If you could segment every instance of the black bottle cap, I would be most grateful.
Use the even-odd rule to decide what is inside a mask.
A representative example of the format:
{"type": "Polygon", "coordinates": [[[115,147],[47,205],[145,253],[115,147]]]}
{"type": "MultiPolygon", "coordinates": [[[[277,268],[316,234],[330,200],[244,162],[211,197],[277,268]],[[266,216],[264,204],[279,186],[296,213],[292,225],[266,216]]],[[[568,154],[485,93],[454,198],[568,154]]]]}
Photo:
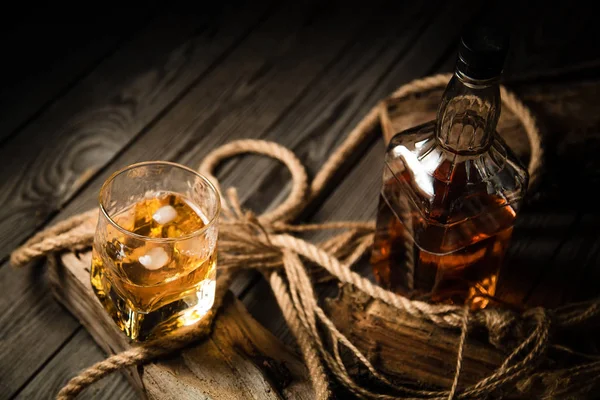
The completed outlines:
{"type": "Polygon", "coordinates": [[[463,75],[470,79],[477,80],[487,80],[499,77],[503,69],[509,45],[509,39],[507,33],[500,28],[494,25],[477,25],[464,32],[461,38],[458,54],[457,70],[463,75]]]}

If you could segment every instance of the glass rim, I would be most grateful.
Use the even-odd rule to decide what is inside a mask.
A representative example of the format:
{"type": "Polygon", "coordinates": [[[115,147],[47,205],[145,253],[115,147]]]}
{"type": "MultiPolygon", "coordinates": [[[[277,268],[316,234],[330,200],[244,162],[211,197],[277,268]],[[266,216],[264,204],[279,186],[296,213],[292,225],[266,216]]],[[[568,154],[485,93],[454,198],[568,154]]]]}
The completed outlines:
{"type": "Polygon", "coordinates": [[[221,211],[221,205],[220,194],[215,185],[206,177],[193,169],[178,163],[167,161],[143,161],[126,166],[112,173],[101,186],[98,196],[99,207],[104,217],[108,220],[110,224],[123,233],[127,235],[141,240],[160,243],[164,243],[175,242],[190,239],[199,236],[216,223],[221,211]],[[209,221],[202,228],[182,236],[170,238],[154,238],[142,235],[129,231],[118,224],[109,214],[102,202],[102,195],[109,184],[118,176],[128,171],[139,167],[152,165],[165,165],[181,169],[190,172],[198,177],[208,185],[215,195],[216,199],[216,209],[209,221]]]}

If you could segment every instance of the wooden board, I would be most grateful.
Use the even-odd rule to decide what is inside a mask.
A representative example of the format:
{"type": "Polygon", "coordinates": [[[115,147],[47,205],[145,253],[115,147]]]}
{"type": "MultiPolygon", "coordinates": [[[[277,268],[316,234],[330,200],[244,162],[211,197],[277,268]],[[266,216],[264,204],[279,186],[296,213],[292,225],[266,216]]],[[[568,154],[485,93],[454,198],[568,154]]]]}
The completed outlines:
{"type": "MultiPolygon", "coordinates": [[[[229,292],[226,296],[221,312],[217,318],[210,338],[187,348],[166,359],[129,371],[128,378],[141,395],[146,395],[152,399],[188,399],[209,398],[214,400],[227,399],[312,399],[313,395],[306,368],[298,356],[253,319],[242,304],[229,292]]],[[[51,287],[56,298],[76,316],[103,349],[110,354],[130,348],[132,344],[119,330],[104,310],[92,291],[89,276],[91,253],[78,254],[68,253],[51,266],[49,273],[51,287]]]]}
{"type": "Polygon", "coordinates": [[[215,15],[204,14],[199,17],[193,13],[182,15],[171,12],[163,13],[154,19],[83,79],[71,90],[55,102],[0,149],[0,159],[5,160],[2,171],[6,179],[0,180],[0,260],[4,260],[7,254],[22,241],[44,225],[87,184],[89,180],[149,126],[167,111],[241,40],[249,33],[268,9],[268,5],[257,2],[232,11],[230,6],[215,15]],[[221,35],[215,36],[216,29],[221,35]]]}
{"type": "MultiPolygon", "coordinates": [[[[1,215],[6,217],[0,225],[0,260],[5,260],[8,251],[24,238],[33,234],[36,228],[48,224],[49,218],[67,203],[132,140],[158,119],[195,85],[257,25],[269,8],[263,3],[222,12],[217,19],[212,13],[200,18],[191,13],[182,17],[170,12],[156,18],[56,103],[0,150],[2,157],[13,160],[1,170],[8,178],[0,182],[3,189],[0,195],[1,215]]],[[[0,364],[1,386],[0,399],[9,398],[20,391],[30,378],[71,339],[79,324],[50,298],[41,267],[13,272],[4,261],[0,266],[0,284],[4,294],[1,300],[7,305],[0,308],[0,354],[3,360],[0,364]],[[36,346],[24,356],[11,350],[44,340],[44,346],[36,346]]],[[[91,192],[87,200],[93,202],[97,196],[91,192]]]]}
{"type": "MultiPolygon", "coordinates": [[[[162,119],[143,132],[137,139],[136,145],[129,148],[111,162],[110,167],[101,171],[52,223],[96,205],[97,193],[104,180],[116,169],[140,160],[155,159],[168,159],[185,163],[192,167],[212,148],[234,138],[263,136],[285,111],[289,111],[298,97],[306,93],[312,93],[310,84],[319,76],[323,83],[315,86],[315,93],[326,89],[327,81],[334,78],[341,68],[329,69],[329,65],[357,36],[361,27],[358,20],[368,14],[353,14],[342,8],[330,8],[323,11],[317,6],[299,6],[273,11],[231,54],[186,92],[162,119]],[[356,20],[357,24],[348,24],[343,30],[331,25],[356,20]],[[272,36],[273,31],[283,32],[275,42],[272,36]],[[190,142],[197,146],[197,152],[190,152],[190,142]],[[318,42],[322,36],[329,39],[318,42]],[[322,75],[325,70],[332,75],[322,75]],[[233,73],[237,80],[230,80],[233,73]]],[[[78,324],[51,301],[38,301],[44,292],[43,279],[35,287],[30,284],[30,271],[15,271],[0,267],[0,279],[9,299],[18,299],[19,307],[8,307],[0,315],[0,321],[10,322],[12,329],[6,332],[6,340],[0,348],[5,347],[7,359],[19,356],[9,349],[21,346],[30,341],[44,340],[46,344],[28,355],[28,361],[13,369],[10,362],[3,363],[0,368],[6,367],[6,375],[15,378],[7,381],[7,393],[17,390],[30,374],[49,357],[62,357],[64,343],[71,338],[78,324]],[[19,313],[26,308],[30,316],[27,320],[11,318],[19,313]],[[52,327],[50,338],[44,331],[50,322],[52,327]]],[[[55,380],[64,381],[64,375],[77,373],[77,368],[64,364],[64,371],[55,370],[55,380]]],[[[250,188],[252,174],[242,171],[250,188]]],[[[90,352],[89,365],[97,360],[97,354],[90,352]]],[[[378,76],[374,75],[368,78],[376,81],[378,76]]],[[[365,9],[376,6],[370,3],[365,9]]],[[[228,33],[222,27],[220,33],[228,33]]]]}
{"type": "MultiPolygon", "coordinates": [[[[14,398],[21,400],[54,400],[61,387],[70,379],[92,363],[98,362],[106,358],[106,353],[95,342],[84,328],[80,327],[57,355],[50,360],[45,366],[14,398]]],[[[78,398],[83,399],[90,398],[96,400],[106,399],[131,400],[139,399],[140,395],[128,381],[123,374],[117,373],[105,378],[88,389],[84,390],[78,398]]],[[[49,301],[56,303],[55,298],[50,298],[49,301]]]]}
{"type": "MultiPolygon", "coordinates": [[[[411,383],[415,386],[446,388],[451,387],[454,378],[459,336],[459,332],[440,328],[429,322],[416,319],[405,312],[401,312],[380,301],[375,301],[365,294],[354,289],[350,286],[344,286],[338,296],[326,299],[325,308],[338,329],[370,359],[377,365],[379,371],[396,379],[411,383]]],[[[464,352],[461,377],[461,385],[474,384],[492,373],[504,359],[503,353],[489,344],[470,338],[464,352]]]]}

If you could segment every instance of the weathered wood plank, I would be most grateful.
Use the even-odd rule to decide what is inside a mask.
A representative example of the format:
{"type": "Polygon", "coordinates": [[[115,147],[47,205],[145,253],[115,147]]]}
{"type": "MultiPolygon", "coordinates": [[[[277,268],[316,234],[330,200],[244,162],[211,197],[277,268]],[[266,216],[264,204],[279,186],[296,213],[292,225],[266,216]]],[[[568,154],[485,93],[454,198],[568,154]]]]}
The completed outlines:
{"type": "MultiPolygon", "coordinates": [[[[367,23],[352,43],[311,86],[297,103],[292,108],[267,130],[262,138],[283,144],[297,154],[304,163],[310,176],[315,174],[333,150],[344,139],[346,129],[359,121],[363,116],[384,94],[381,80],[411,51],[413,44],[433,19],[428,7],[416,3],[409,7],[405,4],[387,3],[369,19],[365,18],[367,23]]],[[[243,205],[257,212],[265,211],[279,203],[289,190],[289,172],[271,160],[255,157],[241,157],[229,161],[221,168],[218,175],[223,189],[235,185],[243,205]]],[[[241,294],[257,280],[259,274],[249,271],[241,274],[233,283],[234,291],[241,294]]],[[[196,155],[192,155],[194,162],[199,164],[200,158],[196,155]]],[[[402,73],[400,67],[396,72],[402,73]]]]}
{"type": "MultiPolygon", "coordinates": [[[[199,150],[198,158],[204,155],[212,148],[236,137],[252,135],[260,136],[293,103],[295,99],[343,48],[360,28],[359,24],[349,24],[342,31],[338,27],[341,22],[348,21],[351,15],[344,11],[330,10],[323,14],[312,15],[317,11],[292,9],[282,11],[268,20],[217,68],[211,71],[199,85],[191,90],[166,116],[141,137],[133,147],[115,160],[110,169],[102,172],[65,211],[61,218],[95,206],[98,189],[106,177],[116,169],[134,162],[147,159],[165,159],[180,160],[193,145],[199,150]],[[274,39],[273,32],[281,32],[280,36],[274,39]],[[313,25],[306,25],[310,19],[313,25]]],[[[28,340],[36,340],[33,331],[28,340]]],[[[47,351],[57,346],[46,345],[47,351]]]]}
{"type": "Polygon", "coordinates": [[[6,267],[0,269],[0,336],[0,399],[7,399],[17,392],[57,349],[64,343],[66,338],[70,337],[79,325],[74,318],[66,313],[52,297],[47,288],[46,280],[44,275],[46,268],[38,268],[16,270],[6,267]],[[21,349],[28,349],[24,353],[21,349]]]}
{"type": "MultiPolygon", "coordinates": [[[[79,372],[90,365],[86,364],[91,360],[95,362],[100,361],[105,358],[104,352],[97,347],[87,332],[80,328],[72,339],[65,346],[35,377],[15,398],[24,400],[29,399],[55,399],[57,393],[64,384],[79,372]]],[[[77,399],[90,399],[103,400],[117,399],[129,400],[139,399],[139,395],[121,374],[114,374],[83,391],[77,399]]]]}
{"type": "Polygon", "coordinates": [[[74,87],[1,149],[0,156],[4,163],[2,172],[6,179],[0,182],[0,259],[4,259],[8,252],[42,225],[72,198],[92,176],[134,139],[148,125],[168,109],[188,87],[200,79],[252,29],[264,12],[265,6],[259,2],[215,15],[207,13],[198,18],[192,14],[177,15],[167,12],[149,25],[74,87]]]}
{"type": "MultiPolygon", "coordinates": [[[[458,36],[463,23],[469,19],[469,14],[464,12],[470,2],[465,2],[465,8],[447,4],[439,8],[424,30],[417,32],[419,36],[411,41],[412,45],[402,52],[397,53],[390,59],[394,61],[379,80],[372,82],[370,88],[363,84],[360,90],[366,90],[368,94],[362,98],[350,115],[340,114],[327,115],[330,120],[340,119],[341,124],[328,124],[335,133],[335,139],[329,143],[322,157],[327,157],[344,139],[347,132],[355,126],[370,108],[388,95],[400,85],[418,77],[436,72],[441,68],[448,68],[449,53],[454,53],[458,36]],[[444,41],[440,40],[439,33],[445,32],[444,41]]],[[[251,313],[266,327],[287,343],[293,342],[288,330],[281,318],[273,318],[273,315],[279,315],[279,310],[266,282],[261,280],[244,295],[243,300],[251,313]]],[[[244,205],[250,207],[264,208],[266,204],[272,206],[281,201],[281,197],[273,196],[279,192],[270,188],[274,180],[273,176],[279,175],[280,180],[287,179],[285,173],[280,169],[265,171],[259,190],[254,191],[252,196],[244,205]]],[[[358,218],[367,218],[372,217],[375,203],[369,203],[370,196],[377,196],[379,188],[369,194],[362,186],[352,186],[344,195],[353,197],[357,202],[364,204],[363,210],[368,213],[366,217],[355,214],[362,207],[356,206],[350,214],[333,214],[331,219],[358,218]],[[360,196],[356,196],[356,190],[360,190],[360,196]]],[[[370,147],[377,140],[375,136],[363,149],[348,160],[339,179],[350,169],[364,164],[363,158],[370,147]]],[[[309,141],[293,149],[296,153],[310,159],[311,150],[315,148],[309,141]]],[[[327,196],[327,192],[304,213],[309,217],[327,196]]],[[[305,162],[312,175],[318,170],[321,164],[305,162]]],[[[381,181],[365,175],[362,180],[371,180],[374,186],[381,181]]],[[[470,9],[473,13],[477,11],[476,7],[470,9]]],[[[331,186],[326,192],[335,190],[331,186]]]]}
{"type": "MultiPolygon", "coordinates": [[[[437,22],[429,8],[419,4],[410,4],[386,3],[371,19],[364,18],[367,23],[350,45],[311,86],[297,104],[267,130],[262,138],[283,144],[294,152],[303,162],[310,177],[318,171],[331,152],[344,140],[347,129],[357,123],[372,106],[381,99],[388,87],[387,81],[392,75],[394,80],[410,79],[415,74],[406,70],[406,65],[419,68],[404,59],[414,57],[417,53],[413,47],[429,24],[437,22]]],[[[252,157],[241,157],[226,164],[220,171],[219,175],[222,187],[237,186],[243,204],[258,213],[271,208],[287,194],[289,179],[287,170],[267,159],[252,157]],[[252,186],[247,187],[243,177],[249,172],[253,177],[252,186]]],[[[420,67],[427,68],[431,64],[425,63],[420,67]]],[[[195,163],[198,158],[193,154],[195,163]]]]}
{"type": "MultiPolygon", "coordinates": [[[[190,93],[130,149],[114,161],[110,168],[100,174],[57,218],[64,218],[96,206],[97,193],[104,180],[115,170],[135,162],[151,159],[166,159],[180,162],[193,167],[212,149],[231,140],[243,137],[264,137],[271,128],[294,103],[297,97],[312,89],[315,78],[325,70],[331,71],[331,63],[346,52],[345,46],[354,39],[361,26],[357,21],[365,15],[356,11],[321,9],[316,8],[302,11],[284,10],[274,15],[239,48],[190,93]],[[280,32],[284,39],[273,37],[273,32],[280,32]],[[230,80],[234,70],[238,80],[230,80]],[[312,25],[305,26],[310,18],[312,25]]],[[[243,197],[253,189],[254,175],[263,171],[252,169],[239,169],[238,173],[244,178],[244,184],[240,188],[240,193],[243,197]]],[[[320,79],[317,88],[318,92],[326,90],[327,79],[320,79]]],[[[335,74],[342,66],[336,63],[335,74]]],[[[324,78],[332,78],[328,71],[324,78]]],[[[234,293],[240,290],[233,286],[234,293]]]]}
{"type": "MultiPolygon", "coordinates": [[[[191,15],[182,19],[172,16],[156,21],[140,36],[135,38],[72,91],[74,97],[67,96],[54,106],[40,121],[48,120],[48,126],[66,126],[57,135],[68,142],[69,147],[66,151],[71,157],[70,161],[60,158],[56,161],[53,146],[48,146],[43,150],[45,157],[38,157],[30,168],[11,157],[16,162],[2,172],[7,174],[15,167],[34,180],[28,183],[12,175],[13,180],[0,183],[13,189],[0,195],[0,201],[22,217],[12,219],[13,223],[0,224],[0,236],[11,237],[6,241],[16,243],[18,235],[29,235],[47,214],[37,221],[24,216],[38,211],[37,207],[47,204],[49,214],[60,204],[51,205],[56,198],[61,203],[74,194],[74,190],[94,175],[92,169],[101,168],[126,142],[128,134],[130,139],[176,97],[215,63],[254,26],[265,10],[261,9],[238,10],[242,15],[234,14],[220,26],[217,18],[205,25],[191,15]],[[79,101],[88,101],[81,123],[69,118],[72,108],[79,101]],[[67,179],[73,185],[61,194],[51,185],[59,185],[60,179],[67,179]],[[110,90],[101,90],[110,86],[118,95],[116,99],[110,99],[110,90]],[[132,62],[127,61],[133,54],[146,57],[132,62]],[[31,197],[30,201],[18,200],[18,195],[31,197]],[[114,107],[102,105],[104,101],[115,103],[114,107]],[[83,176],[75,177],[77,171],[86,171],[83,176]],[[94,89],[99,93],[97,97],[88,92],[94,89]],[[49,171],[46,162],[55,167],[49,171]],[[114,73],[122,69],[124,75],[114,73]],[[158,64],[149,64],[154,59],[158,64]]],[[[39,301],[48,295],[45,280],[35,273],[42,273],[34,268],[15,272],[4,263],[0,270],[1,281],[5,290],[2,298],[9,306],[0,308],[0,320],[10,322],[11,329],[3,331],[0,353],[3,357],[0,367],[5,377],[2,395],[9,397],[69,338],[78,324],[51,301],[39,301]],[[26,354],[27,363],[16,362],[23,356],[13,350],[43,339],[44,343],[26,354]],[[54,326],[50,334],[45,333],[49,326],[54,326]]],[[[29,128],[10,143],[22,146],[29,128]]],[[[44,147],[42,136],[36,138],[36,145],[44,147]]],[[[27,149],[19,147],[15,152],[25,153],[27,149]]],[[[25,154],[25,158],[35,156],[34,152],[25,154]]],[[[10,249],[10,244],[5,242],[4,250],[10,249]]],[[[39,122],[35,124],[38,130],[43,128],[39,122]]]]}
{"type": "MultiPolygon", "coordinates": [[[[131,380],[135,387],[141,391],[143,387],[151,399],[186,399],[209,398],[216,400],[223,399],[312,399],[313,394],[306,368],[298,356],[289,350],[251,317],[240,302],[229,292],[224,301],[223,307],[215,322],[210,338],[193,345],[170,357],[133,370],[131,380]]],[[[60,263],[51,265],[50,276],[51,285],[56,297],[78,318],[106,351],[115,352],[131,348],[130,342],[117,328],[93,293],[89,278],[89,267],[92,253],[88,252],[78,257],[70,253],[63,256],[60,263]]],[[[69,378],[62,377],[56,384],[61,384],[69,378]]],[[[87,360],[87,357],[80,357],[78,361],[87,360]]]]}
{"type": "Polygon", "coordinates": [[[360,28],[358,12],[336,9],[330,4],[308,7],[297,5],[293,9],[285,8],[274,14],[262,25],[237,49],[193,88],[159,121],[140,137],[133,146],[121,154],[84,189],[51,223],[97,206],[97,193],[104,180],[117,169],[142,160],[171,160],[194,167],[210,150],[231,140],[242,138],[263,138],[270,129],[312,85],[316,77],[323,73],[337,57],[345,53],[345,47],[360,28]]]}
{"type": "Polygon", "coordinates": [[[28,122],[45,109],[58,97],[65,94],[79,79],[91,72],[100,61],[110,54],[125,40],[146,23],[152,11],[152,6],[133,10],[124,7],[112,15],[83,16],[73,19],[72,15],[56,13],[51,13],[51,17],[45,13],[30,15],[28,19],[18,22],[0,37],[0,45],[10,62],[3,62],[0,69],[0,144],[25,126],[28,122]],[[105,28],[110,24],[110,29],[105,28]]]}
{"type": "MultiPolygon", "coordinates": [[[[459,335],[428,322],[419,320],[380,301],[374,301],[367,295],[354,289],[350,286],[345,286],[340,292],[338,297],[326,299],[325,308],[338,328],[359,348],[366,352],[368,358],[375,361],[379,370],[395,378],[409,382],[416,386],[443,387],[451,387],[454,377],[459,335]]],[[[462,385],[473,384],[491,374],[504,358],[502,352],[490,346],[471,339],[463,354],[462,377],[461,381],[462,385]]]]}
{"type": "Polygon", "coordinates": [[[212,399],[254,399],[258,400],[295,399],[315,399],[307,370],[299,355],[287,348],[275,337],[253,319],[241,303],[232,294],[227,301],[222,314],[215,323],[215,331],[209,340],[186,350],[169,362],[154,363],[145,368],[143,378],[148,395],[152,399],[169,399],[173,398],[194,400],[204,395],[212,399]]]}

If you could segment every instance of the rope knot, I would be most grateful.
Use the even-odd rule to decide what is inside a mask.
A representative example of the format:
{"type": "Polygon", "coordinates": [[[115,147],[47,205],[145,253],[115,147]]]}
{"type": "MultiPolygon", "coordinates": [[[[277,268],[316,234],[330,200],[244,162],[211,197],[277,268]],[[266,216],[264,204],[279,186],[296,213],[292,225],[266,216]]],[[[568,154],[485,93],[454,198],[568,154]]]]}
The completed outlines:
{"type": "Polygon", "coordinates": [[[506,349],[514,346],[514,339],[523,337],[524,334],[522,320],[519,318],[512,312],[504,310],[490,308],[481,313],[483,317],[483,324],[487,329],[490,343],[499,349],[506,349]]]}
{"type": "Polygon", "coordinates": [[[266,226],[262,223],[260,221],[252,211],[246,211],[244,220],[248,225],[252,227],[256,230],[257,234],[262,235],[264,241],[268,243],[269,245],[274,246],[270,239],[270,233],[272,230],[271,226],[266,226]]]}

